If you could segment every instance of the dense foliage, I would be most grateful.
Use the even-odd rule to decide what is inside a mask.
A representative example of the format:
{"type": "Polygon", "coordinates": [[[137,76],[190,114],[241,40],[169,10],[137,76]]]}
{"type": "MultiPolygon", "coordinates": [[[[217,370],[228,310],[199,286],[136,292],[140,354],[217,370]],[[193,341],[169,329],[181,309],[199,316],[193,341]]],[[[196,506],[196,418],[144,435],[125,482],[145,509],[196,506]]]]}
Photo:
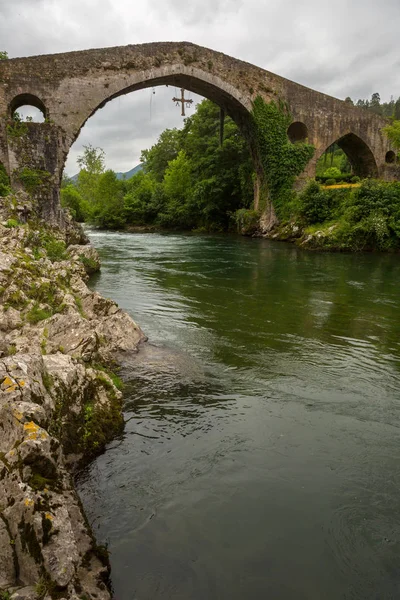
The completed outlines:
{"type": "Polygon", "coordinates": [[[283,105],[274,102],[266,103],[261,97],[257,97],[253,104],[253,130],[267,183],[269,196],[279,218],[285,217],[289,199],[293,196],[292,189],[296,176],[300,175],[313,155],[315,150],[313,146],[306,143],[291,143],[288,138],[287,131],[291,121],[291,116],[283,105]]]}
{"type": "Polygon", "coordinates": [[[0,163],[0,197],[5,196],[10,192],[10,182],[6,171],[2,163],[0,163]]]}
{"type": "Polygon", "coordinates": [[[76,183],[65,181],[61,192],[62,204],[69,207],[78,220],[85,220],[101,227],[120,228],[126,225],[187,229],[203,229],[209,231],[226,230],[232,221],[232,217],[238,209],[250,207],[253,197],[253,167],[247,144],[233,121],[229,118],[225,119],[223,144],[219,140],[220,117],[219,108],[207,99],[198,105],[196,114],[186,119],[182,130],[173,129],[164,131],[155,145],[141,154],[144,170],[125,181],[119,181],[113,171],[104,171],[104,153],[99,149],[87,146],[79,162],[81,168],[76,183]]]}
{"type": "Polygon", "coordinates": [[[383,130],[387,136],[389,140],[393,145],[396,149],[400,151],[400,120],[393,120],[391,125],[386,126],[383,130]]]}
{"type": "MultiPolygon", "coordinates": [[[[155,145],[142,153],[143,170],[126,180],[119,180],[113,171],[105,170],[104,152],[100,149],[87,146],[79,160],[80,172],[75,182],[64,180],[62,188],[62,204],[70,208],[77,219],[88,221],[100,227],[118,229],[127,226],[135,226],[214,231],[222,231],[235,224],[241,231],[256,231],[260,215],[252,209],[253,189],[253,166],[246,143],[231,119],[225,119],[225,135],[222,145],[219,138],[220,120],[218,107],[206,100],[199,105],[195,114],[186,120],[182,130],[173,129],[164,131],[155,145]]],[[[366,180],[353,187],[336,189],[323,186],[317,181],[311,181],[301,194],[293,192],[293,183],[313,155],[314,148],[306,143],[291,143],[286,136],[290,118],[285,106],[257,98],[254,103],[252,114],[253,135],[265,175],[268,194],[282,223],[282,229],[289,223],[296,225],[296,231],[311,240],[308,246],[333,250],[400,250],[400,184],[366,180]]],[[[346,156],[336,144],[319,160],[317,167],[318,178],[329,185],[341,181],[360,181],[353,174],[346,156]]],[[[390,127],[397,129],[396,120],[390,127]]]]}
{"type": "Polygon", "coordinates": [[[364,180],[359,187],[343,189],[324,189],[317,182],[312,181],[292,205],[292,218],[306,227],[311,226],[305,232],[314,233],[318,230],[321,234],[313,237],[314,246],[328,249],[349,250],[400,250],[400,182],[386,182],[371,180],[364,180]]]}
{"type": "Polygon", "coordinates": [[[316,176],[317,180],[324,183],[328,180],[333,179],[338,182],[341,181],[350,181],[354,175],[353,174],[351,165],[347,156],[341,148],[335,143],[330,146],[318,160],[316,167],[316,176]]]}

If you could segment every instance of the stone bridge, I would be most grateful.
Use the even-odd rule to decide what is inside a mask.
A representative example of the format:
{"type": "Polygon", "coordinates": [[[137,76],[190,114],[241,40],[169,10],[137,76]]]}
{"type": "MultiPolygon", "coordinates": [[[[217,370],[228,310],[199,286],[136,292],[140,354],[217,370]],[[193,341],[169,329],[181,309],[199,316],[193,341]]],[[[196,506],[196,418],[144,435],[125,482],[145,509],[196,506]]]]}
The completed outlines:
{"type": "MultiPolygon", "coordinates": [[[[10,176],[13,190],[24,187],[37,196],[45,218],[55,219],[59,217],[59,187],[68,152],[86,121],[109,101],[121,95],[151,86],[166,85],[181,87],[206,97],[218,104],[233,118],[249,141],[256,168],[255,207],[259,207],[263,178],[262,169],[249,125],[252,102],[259,94],[267,101],[280,98],[289,106],[293,121],[288,130],[289,139],[293,142],[306,140],[315,146],[316,152],[300,179],[314,176],[316,161],[330,145],[336,142],[346,153],[356,174],[363,176],[378,176],[388,179],[392,177],[393,150],[381,130],[387,121],[375,114],[300,85],[253,65],[211,50],[186,42],[153,43],[5,60],[0,62],[0,159],[10,176]],[[41,110],[45,117],[45,123],[28,123],[23,126],[16,126],[12,118],[14,112],[23,105],[31,105],[41,110]]],[[[273,208],[269,205],[269,215],[273,215],[273,208]]]]}

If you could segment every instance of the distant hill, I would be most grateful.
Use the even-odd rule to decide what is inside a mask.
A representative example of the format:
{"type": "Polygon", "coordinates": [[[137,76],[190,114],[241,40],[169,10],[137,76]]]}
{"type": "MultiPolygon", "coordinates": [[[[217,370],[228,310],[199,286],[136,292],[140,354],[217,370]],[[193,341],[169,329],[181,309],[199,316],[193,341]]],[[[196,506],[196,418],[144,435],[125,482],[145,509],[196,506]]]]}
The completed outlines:
{"type": "Polygon", "coordinates": [[[116,175],[117,179],[121,180],[122,179],[128,179],[139,172],[143,170],[143,164],[138,165],[127,172],[123,173],[121,172],[117,172],[116,175]]]}
{"type": "MultiPolygon", "coordinates": [[[[128,179],[134,175],[142,170],[143,170],[143,164],[139,164],[127,172],[118,172],[117,171],[116,176],[118,180],[128,179]]],[[[70,178],[75,183],[78,177],[78,174],[76,174],[70,178]]]]}

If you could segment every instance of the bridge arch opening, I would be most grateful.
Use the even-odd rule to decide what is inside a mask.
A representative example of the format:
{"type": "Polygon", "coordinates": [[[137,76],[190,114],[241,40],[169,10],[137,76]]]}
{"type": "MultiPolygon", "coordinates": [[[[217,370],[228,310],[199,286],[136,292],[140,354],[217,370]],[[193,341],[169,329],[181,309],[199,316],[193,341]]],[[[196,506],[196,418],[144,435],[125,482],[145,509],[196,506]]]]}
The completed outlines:
{"type": "MultiPolygon", "coordinates": [[[[208,111],[200,113],[201,117],[191,125],[181,118],[181,106],[176,106],[172,99],[180,96],[180,87],[185,89],[185,97],[199,102],[204,95],[194,96],[200,89],[187,80],[178,79],[165,87],[161,81],[156,87],[153,79],[140,89],[124,89],[122,93],[112,94],[98,105],[85,120],[85,126],[79,129],[79,134],[69,156],[66,171],[77,182],[75,188],[83,190],[83,174],[77,178],[80,166],[76,164],[77,158],[83,156],[85,145],[105,150],[105,163],[122,179],[130,180],[133,174],[140,176],[127,183],[120,202],[124,207],[124,218],[128,224],[140,226],[150,225],[161,214],[161,227],[169,227],[166,217],[169,193],[164,179],[165,171],[164,159],[159,171],[151,170],[156,183],[154,189],[144,177],[148,173],[141,158],[141,152],[158,145],[162,134],[173,129],[182,130],[184,151],[193,168],[193,178],[188,185],[189,194],[182,194],[182,207],[188,206],[189,218],[200,221],[186,225],[182,220],[182,228],[205,227],[221,226],[226,229],[231,222],[231,216],[237,209],[249,207],[254,197],[254,169],[245,136],[239,134],[232,121],[246,125],[245,110],[224,93],[218,94],[207,93],[211,97],[208,111]],[[213,156],[214,149],[221,165],[229,164],[229,169],[233,171],[243,152],[248,163],[238,177],[232,176],[214,184],[207,156],[213,156]],[[193,156],[199,156],[190,146],[190,138],[195,135],[196,148],[205,148],[204,154],[195,162],[193,156]],[[221,132],[220,107],[227,112],[223,138],[227,143],[221,143],[220,136],[221,132]],[[126,160],[128,153],[120,152],[125,146],[129,151],[129,166],[126,160]],[[204,214],[204,224],[199,217],[198,213],[204,214]],[[121,153],[124,164],[118,164],[121,153]],[[197,132],[193,134],[193,124],[197,132]],[[232,154],[233,147],[238,151],[232,154]],[[142,167],[138,174],[137,166],[142,167]],[[219,106],[213,100],[218,100],[219,106]]],[[[72,188],[67,189],[68,181],[64,178],[61,194],[62,204],[76,210],[72,205],[72,188]]],[[[171,146],[162,146],[167,151],[168,163],[176,161],[182,147],[175,148],[175,137],[171,136],[171,146]]],[[[195,109],[192,103],[190,110],[185,106],[186,116],[194,119],[195,109]]],[[[184,174],[186,165],[184,161],[180,164],[180,174],[184,174]]],[[[97,214],[88,215],[88,220],[97,219],[97,214]]],[[[173,214],[170,226],[176,228],[173,214]]],[[[183,219],[187,209],[180,211],[183,219]]],[[[93,205],[98,201],[94,198],[93,205]]]]}
{"type": "MultiPolygon", "coordinates": [[[[180,96],[180,88],[208,99],[221,108],[221,115],[226,115],[234,121],[242,135],[249,148],[252,165],[252,173],[255,172],[255,179],[251,176],[251,197],[257,210],[259,203],[259,198],[264,192],[264,188],[261,184],[263,176],[261,161],[257,161],[257,147],[252,138],[253,133],[251,125],[251,99],[244,96],[233,86],[211,74],[191,66],[175,65],[162,69],[153,69],[147,73],[135,72],[128,78],[114,77],[105,83],[103,78],[98,82],[94,82],[89,92],[92,97],[77,100],[76,117],[71,114],[71,124],[66,139],[68,146],[65,152],[64,161],[70,153],[71,146],[79,137],[81,142],[81,132],[83,128],[100,110],[113,103],[116,99],[129,95],[133,92],[148,89],[150,100],[152,97],[151,88],[156,89],[168,85],[169,93],[168,101],[172,107],[172,96],[180,96]]],[[[97,140],[89,141],[96,146],[103,146],[97,140]]],[[[216,124],[216,130],[221,135],[220,125],[216,124]]],[[[77,145],[72,151],[77,155],[77,145]]],[[[68,173],[72,175],[71,169],[68,165],[68,173]]],[[[177,115],[181,111],[176,107],[177,115]]],[[[124,134],[126,140],[126,128],[124,134]]]]}
{"type": "Polygon", "coordinates": [[[306,125],[302,122],[297,121],[292,123],[289,127],[287,131],[288,139],[293,143],[307,142],[308,136],[308,129],[306,125]]]}
{"type": "Polygon", "coordinates": [[[30,121],[38,123],[44,122],[47,116],[47,111],[43,102],[35,95],[28,93],[23,93],[15,97],[9,104],[9,118],[15,118],[18,114],[18,118],[24,121],[30,121]]]}
{"type": "Polygon", "coordinates": [[[385,156],[385,162],[388,164],[392,164],[396,162],[396,153],[393,151],[391,150],[387,152],[385,156]]]}
{"type": "Polygon", "coordinates": [[[374,155],[369,147],[362,138],[351,132],[349,132],[332,143],[320,156],[317,162],[317,176],[340,179],[343,177],[345,179],[351,176],[357,176],[361,178],[378,177],[378,167],[374,155]]]}

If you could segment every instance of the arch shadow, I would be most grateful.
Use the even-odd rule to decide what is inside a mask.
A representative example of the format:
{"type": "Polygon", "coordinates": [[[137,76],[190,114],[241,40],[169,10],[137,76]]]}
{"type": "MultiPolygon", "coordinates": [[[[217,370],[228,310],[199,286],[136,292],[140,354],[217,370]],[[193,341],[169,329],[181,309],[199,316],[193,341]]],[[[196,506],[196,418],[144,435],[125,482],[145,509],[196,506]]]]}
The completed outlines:
{"type": "Polygon", "coordinates": [[[288,128],[287,133],[289,140],[293,143],[306,142],[308,138],[308,129],[305,123],[298,121],[294,121],[288,128]]]}
{"type": "Polygon", "coordinates": [[[394,151],[390,150],[386,153],[385,158],[385,162],[388,164],[393,164],[396,162],[397,158],[396,154],[394,151]]]}

